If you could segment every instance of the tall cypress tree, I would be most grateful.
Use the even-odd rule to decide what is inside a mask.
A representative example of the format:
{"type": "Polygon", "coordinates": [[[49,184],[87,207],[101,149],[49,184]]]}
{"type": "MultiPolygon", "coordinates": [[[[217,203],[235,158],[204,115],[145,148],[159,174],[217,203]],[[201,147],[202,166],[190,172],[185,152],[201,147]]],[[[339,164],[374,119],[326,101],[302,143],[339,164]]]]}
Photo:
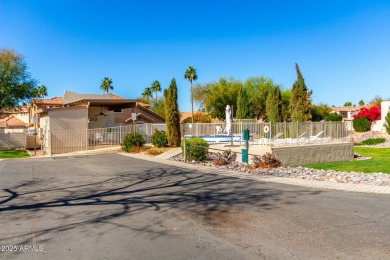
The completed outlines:
{"type": "Polygon", "coordinates": [[[176,82],[175,78],[173,78],[168,89],[164,90],[165,106],[165,111],[168,145],[172,147],[176,147],[180,146],[181,137],[180,132],[180,116],[178,107],[178,103],[177,99],[178,99],[176,82]]]}
{"type": "Polygon", "coordinates": [[[246,119],[250,118],[250,114],[251,110],[249,102],[249,98],[245,87],[241,86],[238,93],[237,105],[236,118],[239,119],[246,119]]]}
{"type": "Polygon", "coordinates": [[[277,86],[272,89],[269,92],[266,103],[266,110],[267,120],[271,122],[278,122],[282,121],[282,107],[283,103],[282,102],[282,98],[280,88],[277,86]]]}
{"type": "Polygon", "coordinates": [[[164,89],[163,93],[164,99],[164,114],[166,121],[166,131],[168,142],[168,146],[170,146],[169,136],[170,136],[171,125],[171,121],[169,120],[168,119],[168,112],[166,112],[171,110],[169,100],[170,102],[168,95],[168,89],[164,89]]]}
{"type": "Polygon", "coordinates": [[[294,83],[291,91],[292,95],[290,105],[291,117],[291,121],[298,121],[302,122],[311,120],[311,106],[312,108],[311,99],[312,91],[308,91],[298,65],[299,64],[295,64],[295,67],[297,75],[297,79],[294,83]]]}

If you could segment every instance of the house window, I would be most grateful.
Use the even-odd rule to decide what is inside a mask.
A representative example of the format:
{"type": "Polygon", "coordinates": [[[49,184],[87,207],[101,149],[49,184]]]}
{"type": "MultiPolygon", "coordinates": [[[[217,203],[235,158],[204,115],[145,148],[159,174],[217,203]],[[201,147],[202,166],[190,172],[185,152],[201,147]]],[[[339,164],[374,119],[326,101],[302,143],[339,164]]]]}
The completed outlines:
{"type": "Polygon", "coordinates": [[[114,113],[122,113],[123,112],[122,109],[117,109],[112,111],[114,111],[114,113]]]}

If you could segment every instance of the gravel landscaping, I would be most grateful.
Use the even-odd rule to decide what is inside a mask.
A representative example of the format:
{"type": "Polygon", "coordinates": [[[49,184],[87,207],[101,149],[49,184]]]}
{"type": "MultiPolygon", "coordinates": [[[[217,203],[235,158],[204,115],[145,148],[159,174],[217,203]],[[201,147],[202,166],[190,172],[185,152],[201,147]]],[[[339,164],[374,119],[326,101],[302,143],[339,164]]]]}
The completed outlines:
{"type": "MultiPolygon", "coordinates": [[[[310,180],[325,181],[343,183],[360,183],[379,186],[390,186],[390,174],[376,173],[367,174],[355,172],[340,172],[332,170],[320,170],[302,167],[290,167],[268,168],[260,168],[254,169],[250,166],[236,162],[234,162],[228,165],[220,166],[214,166],[209,155],[205,162],[197,162],[193,161],[188,163],[205,166],[214,167],[220,169],[224,169],[232,171],[243,172],[250,174],[291,178],[310,180]]],[[[354,136],[354,140],[360,142],[369,138],[386,137],[386,142],[371,147],[385,148],[390,147],[390,140],[389,135],[382,133],[369,132],[354,136]]],[[[184,161],[181,154],[170,158],[170,160],[180,161],[184,161]]],[[[360,160],[371,159],[360,155],[355,155],[355,160],[360,160]]],[[[369,145],[364,147],[370,147],[369,145]]]]}

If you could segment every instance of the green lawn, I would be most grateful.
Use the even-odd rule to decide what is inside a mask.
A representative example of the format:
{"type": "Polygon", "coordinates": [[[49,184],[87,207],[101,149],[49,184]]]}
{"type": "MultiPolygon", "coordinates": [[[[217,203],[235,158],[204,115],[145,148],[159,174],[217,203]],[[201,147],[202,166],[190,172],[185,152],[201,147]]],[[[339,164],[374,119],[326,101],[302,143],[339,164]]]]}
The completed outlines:
{"type": "Polygon", "coordinates": [[[0,151],[0,158],[22,158],[29,157],[29,153],[28,155],[27,151],[19,150],[13,150],[11,151],[0,151]]]}
{"type": "Polygon", "coordinates": [[[340,162],[326,163],[314,164],[304,165],[305,167],[318,169],[333,170],[351,172],[359,172],[370,173],[379,172],[386,173],[390,174],[390,148],[373,148],[355,147],[354,150],[357,153],[366,156],[373,157],[369,160],[340,162]]]}

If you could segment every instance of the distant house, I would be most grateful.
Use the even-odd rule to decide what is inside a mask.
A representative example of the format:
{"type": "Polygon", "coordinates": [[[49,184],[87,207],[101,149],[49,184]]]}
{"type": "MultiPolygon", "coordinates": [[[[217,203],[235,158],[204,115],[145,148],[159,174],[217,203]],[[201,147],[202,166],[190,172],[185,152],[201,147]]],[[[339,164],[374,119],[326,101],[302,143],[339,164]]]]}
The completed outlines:
{"type": "Polygon", "coordinates": [[[19,119],[17,116],[13,115],[10,115],[6,117],[1,119],[0,120],[0,128],[9,129],[24,129],[28,127],[28,123],[25,122],[19,119]]]}
{"type": "Polygon", "coordinates": [[[165,118],[155,113],[149,109],[149,105],[140,103],[135,99],[127,99],[110,93],[102,94],[80,94],[69,91],[64,91],[64,97],[58,97],[50,99],[34,99],[31,104],[32,114],[38,115],[39,128],[47,124],[50,119],[55,121],[62,120],[56,124],[51,125],[56,128],[49,127],[53,130],[88,129],[110,127],[122,124],[133,124],[132,113],[136,113],[136,119],[135,123],[165,123],[165,118]]]}
{"type": "Polygon", "coordinates": [[[343,121],[351,121],[353,120],[353,116],[359,112],[361,108],[361,106],[355,106],[353,107],[331,107],[332,111],[330,112],[341,114],[343,118],[343,121]]]}
{"type": "Polygon", "coordinates": [[[28,107],[27,106],[23,106],[23,107],[16,108],[10,111],[5,112],[1,114],[0,115],[0,129],[10,129],[10,128],[14,129],[13,132],[16,129],[25,129],[29,126],[29,122],[30,112],[28,107]]]}

